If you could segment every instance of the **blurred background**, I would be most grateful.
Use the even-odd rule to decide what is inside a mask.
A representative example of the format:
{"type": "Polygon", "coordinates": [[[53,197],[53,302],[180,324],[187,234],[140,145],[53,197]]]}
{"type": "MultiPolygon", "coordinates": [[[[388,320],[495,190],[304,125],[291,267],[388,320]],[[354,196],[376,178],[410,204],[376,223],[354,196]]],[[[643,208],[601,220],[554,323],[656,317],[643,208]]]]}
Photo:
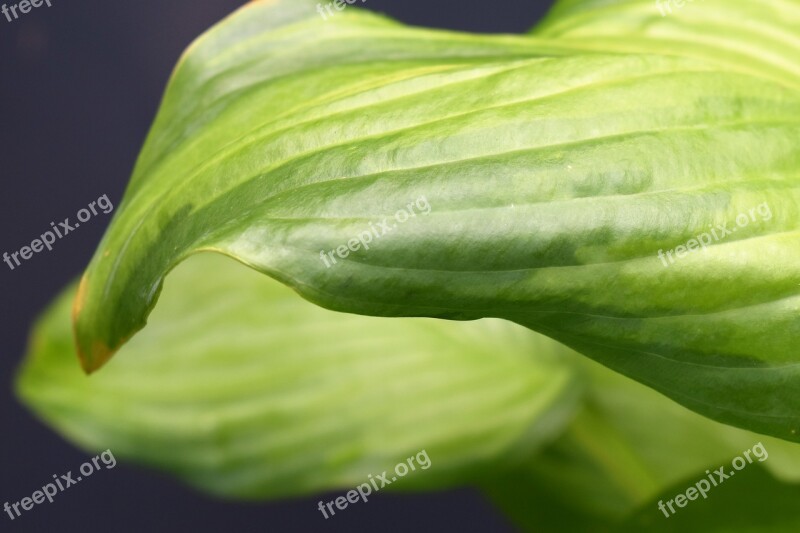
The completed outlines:
{"type": "MultiPolygon", "coordinates": [[[[134,2],[87,0],[51,0],[52,6],[35,9],[10,23],[0,15],[0,253],[15,251],[49,228],[49,222],[62,220],[104,193],[117,206],[141,145],[157,109],[163,89],[181,52],[195,37],[245,2],[232,0],[141,0],[134,2]]],[[[428,495],[397,495],[382,493],[357,510],[325,522],[315,507],[320,498],[263,504],[224,503],[199,494],[162,475],[122,464],[58,495],[53,504],[41,504],[12,522],[5,514],[0,515],[1,530],[31,532],[60,531],[136,532],[147,531],[239,532],[288,531],[483,531],[513,531],[509,523],[476,492],[468,489],[428,495]]],[[[11,380],[23,353],[31,323],[64,285],[81,274],[111,217],[101,214],[57,244],[51,252],[37,254],[13,272],[0,262],[0,286],[2,290],[0,345],[3,354],[0,363],[0,504],[19,501],[59,474],[75,469],[88,458],[32,417],[11,395],[11,380]]],[[[494,2],[471,0],[368,0],[360,6],[383,13],[410,24],[478,32],[523,33],[546,13],[553,1],[505,0],[494,2]]]]}

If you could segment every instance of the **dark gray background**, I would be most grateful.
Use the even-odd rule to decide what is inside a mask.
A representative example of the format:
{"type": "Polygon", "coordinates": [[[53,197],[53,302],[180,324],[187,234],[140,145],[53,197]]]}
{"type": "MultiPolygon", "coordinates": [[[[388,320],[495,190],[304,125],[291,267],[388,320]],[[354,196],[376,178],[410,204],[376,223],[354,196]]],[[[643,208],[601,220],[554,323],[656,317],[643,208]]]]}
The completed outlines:
{"type": "MultiPolygon", "coordinates": [[[[182,50],[198,35],[244,2],[232,0],[138,0],[134,2],[90,0],[52,0],[53,8],[39,7],[11,24],[0,16],[0,251],[14,252],[47,229],[51,220],[62,220],[104,193],[117,205],[170,73],[182,50]]],[[[257,505],[226,503],[205,497],[160,474],[119,464],[58,495],[53,504],[41,504],[12,522],[4,512],[0,517],[0,531],[175,532],[355,531],[512,531],[510,524],[474,491],[467,489],[431,495],[381,495],[326,522],[315,508],[319,498],[257,505]]],[[[12,272],[0,262],[2,360],[0,366],[0,504],[18,501],[49,481],[52,474],[75,470],[87,458],[33,418],[10,394],[12,376],[24,349],[31,322],[61,288],[82,272],[110,218],[101,214],[57,244],[52,252],[38,254],[12,272]]],[[[369,0],[363,5],[412,24],[484,32],[524,32],[542,16],[552,2],[453,0],[369,0]]]]}

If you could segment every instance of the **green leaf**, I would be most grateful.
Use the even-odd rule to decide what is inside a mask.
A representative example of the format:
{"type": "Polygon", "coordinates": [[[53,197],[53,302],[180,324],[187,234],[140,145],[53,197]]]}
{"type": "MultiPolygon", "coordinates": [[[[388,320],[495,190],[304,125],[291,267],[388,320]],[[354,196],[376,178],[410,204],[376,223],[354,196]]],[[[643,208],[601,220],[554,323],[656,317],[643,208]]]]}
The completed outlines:
{"type": "Polygon", "coordinates": [[[798,1],[783,0],[761,10],[750,31],[740,31],[750,0],[705,0],[699,13],[714,14],[714,24],[690,23],[687,14],[668,23],[703,41],[702,53],[685,53],[668,39],[648,39],[648,29],[616,2],[566,2],[560,10],[573,30],[561,41],[557,17],[548,21],[543,37],[484,36],[406,28],[383,18],[349,9],[326,22],[314,11],[315,2],[254,2],[219,24],[190,48],[177,67],[122,204],[81,283],[74,309],[78,350],[85,369],[96,370],[146,323],[167,272],[198,251],[218,251],[281,281],[314,303],[335,310],[378,316],[423,316],[461,320],[498,316],[547,335],[717,420],[787,439],[800,440],[800,367],[795,343],[800,333],[800,208],[800,97],[797,90],[797,38],[786,32],[798,21],[798,1]],[[630,46],[592,48],[573,36],[606,24],[618,8],[626,17],[620,35],[630,46]],[[670,265],[657,255],[695,240],[718,226],[738,229],[670,265]],[[348,249],[349,243],[385,222],[388,232],[348,249]],[[728,54],[733,34],[746,52],[728,54]],[[406,221],[395,219],[401,210],[415,214],[406,221]]]}
{"type": "Polygon", "coordinates": [[[605,531],[624,520],[635,510],[664,489],[710,464],[726,461],[762,438],[751,433],[714,422],[682,407],[656,392],[593,363],[574,361],[576,372],[581,369],[588,386],[582,409],[567,429],[556,441],[522,465],[483,482],[483,487],[497,505],[528,530],[559,531],[568,524],[570,530],[589,531],[605,531]]]}
{"type": "MultiPolygon", "coordinates": [[[[616,531],[622,523],[638,521],[633,515],[642,508],[641,518],[660,523],[663,516],[652,502],[668,493],[674,498],[676,485],[685,490],[689,485],[686,480],[703,478],[705,469],[731,463],[732,459],[761,441],[768,453],[768,461],[757,463],[767,469],[774,478],[772,485],[800,487],[800,445],[767,437],[714,422],[682,407],[656,392],[591,362],[574,360],[575,371],[580,373],[587,386],[583,408],[564,433],[554,442],[522,464],[482,481],[483,489],[499,507],[527,531],[564,531],[605,532],[616,531]]],[[[735,482],[742,485],[742,491],[759,491],[759,484],[737,476],[735,482]]],[[[645,528],[643,523],[637,531],[651,531],[649,522],[645,528]]],[[[675,521],[671,519],[665,527],[673,527],[675,521]]],[[[697,527],[681,530],[700,531],[697,527]]],[[[707,502],[696,502],[698,508],[707,502]]],[[[800,516],[795,506],[794,517],[800,516]]]]}
{"type": "Polygon", "coordinates": [[[687,501],[684,508],[673,507],[678,512],[666,518],[658,507],[658,502],[673,499],[679,494],[685,494],[687,489],[706,476],[702,471],[677,483],[643,506],[640,511],[614,533],[620,533],[692,531],[702,531],[710,533],[791,533],[800,530],[800,514],[797,503],[800,498],[800,486],[783,483],[777,480],[756,463],[736,473],[736,477],[727,480],[707,493],[707,498],[687,501]]]}
{"type": "Polygon", "coordinates": [[[37,325],[28,357],[18,379],[18,393],[26,404],[73,442],[92,450],[113,449],[115,456],[169,471],[189,484],[225,497],[270,498],[353,488],[425,449],[430,460],[429,468],[410,473],[395,486],[401,490],[438,488],[467,482],[488,469],[519,460],[561,431],[574,412],[579,386],[571,369],[557,356],[562,350],[556,343],[499,319],[462,323],[424,319],[395,320],[330,312],[304,301],[283,285],[215,254],[202,254],[181,265],[170,277],[149,327],[124,347],[103,372],[89,377],[80,372],[71,338],[69,307],[75,288],[66,291],[37,325]]]}

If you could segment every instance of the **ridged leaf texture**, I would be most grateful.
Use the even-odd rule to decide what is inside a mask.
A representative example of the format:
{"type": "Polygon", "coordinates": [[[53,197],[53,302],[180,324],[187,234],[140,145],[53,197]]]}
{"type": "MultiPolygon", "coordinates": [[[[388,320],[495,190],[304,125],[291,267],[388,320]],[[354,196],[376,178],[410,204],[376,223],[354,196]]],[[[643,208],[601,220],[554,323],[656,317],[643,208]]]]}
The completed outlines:
{"type": "Polygon", "coordinates": [[[333,310],[377,316],[419,316],[458,320],[499,317],[534,329],[717,420],[793,440],[800,440],[798,352],[800,281],[800,95],[800,3],[795,0],[756,3],[745,0],[704,0],[662,16],[651,1],[563,0],[540,28],[525,36],[473,35],[406,27],[382,17],[349,8],[326,22],[315,11],[313,1],[252,2],[205,34],[190,47],[177,66],[122,203],[82,281],[73,307],[78,350],[85,369],[95,371],[146,323],[167,273],[190,255],[207,250],[225,254],[288,285],[310,301],[333,310]],[[389,231],[330,267],[321,259],[386,219],[389,231]],[[732,231],[672,263],[659,256],[722,226],[732,231]],[[414,203],[431,207],[393,227],[396,213],[414,203]]]}

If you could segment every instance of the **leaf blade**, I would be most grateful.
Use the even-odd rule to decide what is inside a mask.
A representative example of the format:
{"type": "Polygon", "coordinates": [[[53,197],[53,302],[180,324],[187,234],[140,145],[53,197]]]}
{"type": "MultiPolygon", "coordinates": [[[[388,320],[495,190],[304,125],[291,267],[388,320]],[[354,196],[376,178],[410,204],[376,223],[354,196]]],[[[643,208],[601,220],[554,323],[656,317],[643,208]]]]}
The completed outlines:
{"type": "Polygon", "coordinates": [[[286,25],[261,33],[252,29],[284,8],[279,4],[253,4],[214,30],[200,54],[188,56],[171,87],[131,189],[85,276],[75,309],[76,338],[85,369],[96,370],[145,322],[156,301],[164,276],[185,258],[206,249],[222,252],[292,287],[309,300],[335,310],[382,316],[427,316],[460,320],[499,316],[545,333],[715,419],[797,441],[799,401],[793,390],[798,378],[792,345],[800,330],[798,319],[800,160],[795,141],[800,131],[800,101],[795,90],[763,73],[757,58],[748,70],[704,58],[655,55],[653,45],[637,54],[585,54],[570,43],[527,37],[475,36],[407,29],[368,15],[344,15],[336,25],[289,16],[286,25]],[[763,204],[770,208],[770,219],[753,220],[735,234],[673,265],[663,266],[657,255],[763,204]],[[418,210],[382,241],[328,268],[323,256],[416,202],[418,210]],[[302,86],[312,107],[299,102],[288,111],[280,100],[302,86]],[[359,79],[331,92],[342,80],[339,67],[359,79]],[[233,45],[213,35],[238,35],[233,45]],[[431,213],[420,212],[423,197],[431,213]]]}

